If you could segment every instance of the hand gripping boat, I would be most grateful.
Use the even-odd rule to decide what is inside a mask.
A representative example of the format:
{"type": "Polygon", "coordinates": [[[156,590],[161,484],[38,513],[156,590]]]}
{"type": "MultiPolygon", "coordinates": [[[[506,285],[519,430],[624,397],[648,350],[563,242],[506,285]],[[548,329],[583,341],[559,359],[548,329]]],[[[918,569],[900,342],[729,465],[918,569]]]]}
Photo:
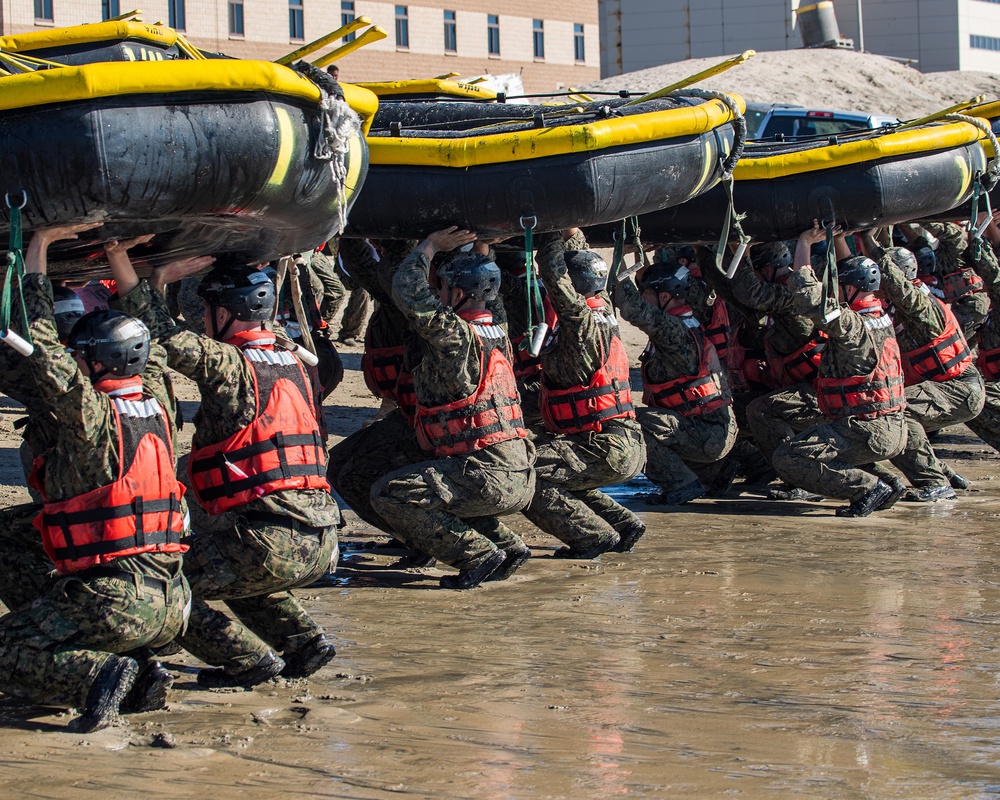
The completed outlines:
{"type": "Polygon", "coordinates": [[[743,100],[732,96],[683,88],[660,98],[629,102],[622,98],[564,106],[461,102],[382,102],[368,134],[371,164],[366,184],[352,211],[345,236],[411,238],[453,225],[473,230],[485,237],[519,235],[527,225],[540,231],[607,222],[685,202],[712,187],[739,157],[743,136],[732,131],[735,124],[742,125],[743,100]]]}
{"type": "MultiPolygon", "coordinates": [[[[795,238],[815,220],[835,221],[848,230],[926,218],[967,201],[972,194],[976,176],[986,169],[986,157],[979,143],[980,132],[973,124],[957,121],[930,124],[903,130],[885,128],[813,139],[783,142],[750,141],[733,173],[735,210],[746,215],[741,224],[745,235],[758,242],[795,238]]],[[[722,188],[715,188],[683,205],[638,217],[643,241],[650,244],[718,242],[730,201],[722,188]]],[[[591,245],[611,245],[616,225],[586,230],[591,245]]]]}
{"type": "MultiPolygon", "coordinates": [[[[367,173],[367,149],[357,119],[340,92],[371,95],[355,87],[344,89],[314,66],[298,65],[297,71],[276,63],[225,59],[99,63],[15,72],[16,59],[0,54],[9,74],[0,74],[0,168],[8,203],[20,203],[26,193],[24,216],[26,228],[103,219],[106,225],[91,232],[101,240],[52,246],[54,274],[90,274],[90,258],[104,258],[99,241],[156,233],[152,247],[134,252],[137,266],[150,265],[197,254],[229,254],[248,261],[261,261],[314,247],[341,231],[348,210],[367,173]]],[[[8,224],[7,208],[0,202],[0,229],[8,224]]]]}

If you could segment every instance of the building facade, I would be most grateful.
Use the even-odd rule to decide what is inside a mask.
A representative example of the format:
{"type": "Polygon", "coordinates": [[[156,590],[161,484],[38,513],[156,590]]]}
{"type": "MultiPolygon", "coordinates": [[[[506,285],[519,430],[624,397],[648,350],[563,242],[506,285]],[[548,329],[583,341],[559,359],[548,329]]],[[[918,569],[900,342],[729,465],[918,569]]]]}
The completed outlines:
{"type": "MultiPolygon", "coordinates": [[[[602,76],[621,74],[690,58],[724,56],[752,49],[763,51],[801,48],[802,42],[796,23],[796,9],[815,5],[818,0],[599,0],[602,35],[601,64],[602,76]]],[[[832,0],[842,36],[853,40],[857,49],[905,60],[923,71],[963,70],[1000,71],[1000,0],[832,0]]]]}
{"type": "MultiPolygon", "coordinates": [[[[421,0],[420,4],[397,5],[366,0],[150,0],[141,4],[145,22],[162,22],[181,31],[197,47],[238,57],[273,60],[335,29],[351,19],[365,15],[388,33],[387,37],[343,58],[338,64],[345,81],[393,80],[430,77],[453,72],[465,77],[489,74],[519,73],[526,93],[545,92],[598,79],[600,61],[598,0],[551,0],[542,8],[526,0],[421,0]]],[[[0,29],[5,34],[99,21],[134,9],[120,0],[0,0],[0,29]]]]}

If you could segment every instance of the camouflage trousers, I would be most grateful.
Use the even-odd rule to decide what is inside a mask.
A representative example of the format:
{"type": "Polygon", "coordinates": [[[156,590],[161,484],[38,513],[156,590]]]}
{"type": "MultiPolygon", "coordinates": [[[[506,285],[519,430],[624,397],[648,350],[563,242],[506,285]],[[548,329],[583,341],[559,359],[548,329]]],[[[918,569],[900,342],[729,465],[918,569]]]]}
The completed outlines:
{"type": "Polygon", "coordinates": [[[311,266],[322,285],[322,300],[320,306],[321,315],[332,329],[337,314],[344,302],[346,295],[350,293],[341,321],[339,339],[342,341],[348,338],[361,338],[364,333],[364,325],[371,308],[371,299],[369,293],[354,282],[339,266],[336,260],[317,253],[313,258],[311,266]]]}
{"type": "Polygon", "coordinates": [[[859,467],[895,457],[903,451],[906,443],[907,429],[904,412],[896,412],[871,420],[863,420],[853,416],[812,426],[779,445],[774,451],[772,463],[779,476],[791,485],[821,495],[854,501],[875,487],[877,478],[859,467]]]}
{"type": "Polygon", "coordinates": [[[54,575],[52,562],[42,546],[40,532],[31,524],[42,508],[41,503],[27,503],[0,510],[0,600],[11,612],[31,602],[41,595],[54,575]]]}
{"type": "Polygon", "coordinates": [[[534,470],[504,470],[483,462],[473,454],[424,461],[397,469],[379,478],[371,488],[371,504],[375,512],[389,523],[394,534],[410,548],[429,555],[459,570],[474,569],[498,549],[505,551],[523,546],[522,540],[496,517],[520,511],[529,503],[535,489],[534,470]]]}
{"type": "Polygon", "coordinates": [[[540,529],[572,547],[585,548],[639,523],[637,516],[598,489],[625,482],[637,474],[645,463],[646,452],[641,431],[618,426],[608,426],[603,432],[557,436],[542,434],[535,440],[536,452],[535,468],[537,481],[531,504],[521,513],[540,529]]]}
{"type": "Polygon", "coordinates": [[[227,531],[199,533],[189,538],[191,548],[184,558],[184,572],[191,586],[193,601],[188,629],[178,642],[188,651],[206,663],[224,667],[231,675],[251,668],[271,649],[288,654],[298,650],[323,631],[288,590],[311,583],[326,573],[336,562],[338,554],[336,528],[307,528],[289,518],[287,523],[250,521],[237,515],[235,527],[227,531]],[[211,600],[222,600],[237,619],[209,606],[211,600]]]}
{"type": "Polygon", "coordinates": [[[738,433],[735,417],[731,408],[720,409],[705,415],[686,417],[668,409],[655,407],[637,408],[637,416],[642,428],[647,451],[644,475],[668,493],[685,487],[697,481],[703,482],[700,473],[709,472],[712,465],[726,456],[734,446],[738,433]]]}
{"type": "MultiPolygon", "coordinates": [[[[944,382],[925,381],[905,388],[907,406],[905,412],[908,437],[905,449],[901,454],[891,459],[891,463],[916,487],[949,485],[949,480],[926,435],[949,425],[965,422],[978,416],[983,409],[985,389],[981,376],[973,369],[963,377],[944,382]]],[[[894,476],[885,465],[875,464],[871,472],[883,479],[894,476]]]]}
{"type": "Polygon", "coordinates": [[[985,382],[985,406],[979,415],[973,419],[968,420],[965,424],[988,445],[1000,452],[1000,381],[985,382]]]}
{"type": "Polygon", "coordinates": [[[811,384],[800,383],[758,397],[749,404],[746,415],[747,426],[762,454],[769,463],[773,463],[773,453],[782,443],[810,427],[824,422],[826,418],[820,410],[816,393],[811,384]]]}
{"type": "Polygon", "coordinates": [[[178,565],[178,573],[175,581],[145,580],[139,574],[134,578],[65,576],[50,582],[45,590],[29,604],[0,618],[0,692],[32,702],[81,707],[98,672],[112,654],[127,655],[136,649],[166,645],[181,633],[191,594],[178,565]]]}
{"type": "Polygon", "coordinates": [[[329,450],[327,477],[331,485],[358,517],[378,529],[391,533],[391,525],[375,511],[371,502],[371,488],[377,480],[390,472],[424,460],[427,456],[419,447],[413,427],[398,409],[347,437],[329,450]]]}

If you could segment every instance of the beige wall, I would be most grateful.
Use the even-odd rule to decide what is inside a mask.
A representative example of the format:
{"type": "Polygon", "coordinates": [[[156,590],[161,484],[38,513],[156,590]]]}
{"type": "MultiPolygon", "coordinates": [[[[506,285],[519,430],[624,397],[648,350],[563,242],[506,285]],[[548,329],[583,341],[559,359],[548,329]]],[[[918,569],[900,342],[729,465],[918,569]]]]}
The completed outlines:
{"type": "MultiPolygon", "coordinates": [[[[600,50],[597,0],[551,0],[543,5],[525,0],[424,0],[420,4],[406,3],[409,13],[409,49],[397,48],[395,41],[395,4],[355,0],[356,16],[368,16],[390,36],[338,61],[343,79],[353,81],[430,77],[452,71],[466,77],[483,74],[520,73],[526,92],[537,93],[586,83],[599,78],[600,50]],[[444,52],[443,9],[457,11],[457,52],[451,55],[444,52]],[[487,51],[487,14],[500,15],[500,57],[490,56],[487,51]],[[544,19],[545,59],[533,59],[532,20],[544,19]],[[574,24],[585,25],[585,61],[580,65],[574,61],[574,24]]],[[[302,44],[288,39],[288,0],[244,0],[245,36],[231,39],[228,32],[228,0],[186,0],[186,35],[196,46],[245,58],[275,59],[302,44]]],[[[306,42],[340,27],[340,0],[303,0],[306,42]]],[[[72,25],[100,20],[100,0],[52,0],[55,25],[72,25]]],[[[37,30],[32,0],[1,0],[3,34],[37,30]]],[[[141,4],[144,21],[168,21],[167,0],[148,0],[135,4],[120,0],[123,12],[141,4]]]]}

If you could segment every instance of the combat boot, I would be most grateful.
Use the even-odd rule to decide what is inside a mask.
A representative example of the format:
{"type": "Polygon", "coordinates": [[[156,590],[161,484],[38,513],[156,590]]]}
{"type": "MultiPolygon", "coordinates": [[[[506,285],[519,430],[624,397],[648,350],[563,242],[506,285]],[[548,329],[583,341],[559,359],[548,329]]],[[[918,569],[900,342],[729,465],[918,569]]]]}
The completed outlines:
{"type": "Polygon", "coordinates": [[[892,507],[900,498],[905,493],[905,489],[900,482],[898,487],[894,487],[878,479],[875,487],[848,505],[837,509],[836,514],[842,517],[866,517],[876,511],[885,510],[892,507]]]}
{"type": "Polygon", "coordinates": [[[503,562],[497,570],[485,580],[492,582],[496,582],[506,580],[512,576],[516,571],[528,561],[531,555],[531,550],[526,546],[518,546],[504,552],[505,558],[503,562]]]}
{"type": "Polygon", "coordinates": [[[130,658],[113,655],[101,667],[88,692],[85,707],[81,715],[70,722],[68,728],[71,732],[86,733],[106,728],[117,719],[119,707],[131,688],[139,671],[138,663],[130,658]]]}
{"type": "Polygon", "coordinates": [[[623,529],[618,531],[620,539],[618,543],[609,549],[611,552],[622,553],[630,552],[638,541],[646,533],[646,525],[641,520],[636,519],[623,529]]]}
{"type": "Polygon", "coordinates": [[[259,660],[255,665],[246,670],[232,675],[222,668],[204,668],[199,671],[197,678],[198,684],[207,688],[226,688],[239,687],[250,688],[279,676],[285,666],[285,662],[269,650],[259,660]]]}
{"type": "Polygon", "coordinates": [[[955,490],[949,485],[937,485],[911,488],[907,491],[904,499],[909,502],[935,502],[939,500],[954,499],[957,497],[955,490]]]}
{"type": "Polygon", "coordinates": [[[615,532],[613,535],[600,538],[594,543],[589,546],[583,547],[578,545],[559,548],[553,554],[554,558],[574,559],[581,560],[594,558],[606,552],[613,550],[620,542],[620,536],[615,532]]]}
{"type": "Polygon", "coordinates": [[[304,647],[291,653],[285,651],[282,657],[286,666],[281,670],[280,675],[285,678],[304,678],[312,675],[332,660],[336,655],[336,650],[325,634],[320,633],[308,641],[304,647]]]}
{"type": "Polygon", "coordinates": [[[652,505],[670,506],[681,505],[701,497],[706,493],[706,488],[698,479],[687,485],[669,492],[663,491],[646,498],[646,503],[652,505]]]}
{"type": "Polygon", "coordinates": [[[818,502],[825,498],[821,495],[815,494],[798,487],[785,486],[784,488],[777,488],[769,490],[768,495],[768,499],[782,501],[797,501],[818,502]]]}
{"type": "Polygon", "coordinates": [[[444,576],[440,580],[441,588],[462,590],[474,588],[488,578],[502,566],[506,558],[504,551],[496,550],[475,568],[461,570],[457,575],[444,576]]]}
{"type": "Polygon", "coordinates": [[[967,479],[955,472],[951,467],[946,464],[942,463],[943,471],[953,489],[960,490],[968,490],[971,486],[971,482],[967,479]]]}
{"type": "Polygon", "coordinates": [[[150,658],[143,663],[132,687],[120,705],[120,712],[126,714],[147,712],[161,709],[165,707],[167,694],[174,681],[173,675],[163,667],[159,660],[150,658]]]}

